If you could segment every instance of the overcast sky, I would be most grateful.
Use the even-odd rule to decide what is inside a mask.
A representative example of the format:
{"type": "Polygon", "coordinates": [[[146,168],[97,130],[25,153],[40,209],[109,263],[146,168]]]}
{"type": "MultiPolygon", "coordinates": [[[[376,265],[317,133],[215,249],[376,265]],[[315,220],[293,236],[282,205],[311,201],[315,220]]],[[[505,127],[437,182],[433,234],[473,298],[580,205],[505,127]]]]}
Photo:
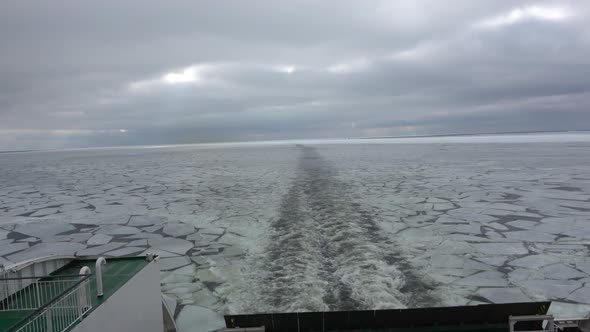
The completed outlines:
{"type": "Polygon", "coordinates": [[[0,3],[0,149],[19,149],[306,138],[548,130],[590,130],[590,1],[415,1],[185,1],[5,1],[0,3]]]}

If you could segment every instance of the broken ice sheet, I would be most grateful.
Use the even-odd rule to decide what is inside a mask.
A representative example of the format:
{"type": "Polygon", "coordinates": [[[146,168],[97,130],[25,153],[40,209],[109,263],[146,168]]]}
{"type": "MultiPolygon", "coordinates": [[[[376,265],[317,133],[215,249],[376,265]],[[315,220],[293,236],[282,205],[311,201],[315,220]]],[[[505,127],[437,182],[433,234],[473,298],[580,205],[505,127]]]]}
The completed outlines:
{"type": "Polygon", "coordinates": [[[477,294],[487,299],[493,303],[501,303],[524,302],[529,302],[531,299],[524,294],[519,288],[482,288],[477,291],[477,294]]]}
{"type": "MultiPolygon", "coordinates": [[[[590,233],[587,208],[590,186],[589,156],[580,152],[588,150],[587,142],[561,146],[505,144],[403,145],[352,145],[315,147],[318,154],[331,167],[335,177],[346,189],[342,195],[317,195],[312,197],[330,197],[345,206],[357,205],[373,223],[373,240],[388,240],[381,257],[391,254],[410,272],[420,280],[433,280],[433,292],[444,293],[434,301],[420,306],[475,303],[469,297],[479,294],[484,302],[531,298],[583,304],[590,271],[588,252],[590,233]],[[577,284],[581,284],[567,299],[562,297],[577,284]]],[[[275,240],[272,230],[292,185],[305,179],[298,177],[299,151],[292,145],[275,148],[235,149],[165,148],[166,153],[139,150],[129,154],[105,149],[98,158],[91,158],[97,151],[16,155],[1,159],[0,184],[0,251],[4,256],[0,262],[54,252],[75,252],[115,242],[125,244],[102,254],[106,256],[137,255],[149,252],[160,254],[163,268],[164,292],[170,289],[166,283],[177,282],[178,298],[197,307],[201,298],[216,316],[232,308],[252,308],[254,285],[269,273],[263,266],[250,263],[265,257],[269,243],[275,240]],[[199,277],[217,286],[214,291],[198,293],[203,286],[194,280],[199,277]],[[24,213],[51,214],[44,217],[17,216],[24,213]],[[28,223],[47,223],[47,228],[27,226],[28,223]],[[195,263],[187,264],[187,254],[195,263]],[[229,289],[224,293],[217,292],[222,287],[229,289]],[[247,296],[236,291],[243,289],[247,296]]],[[[310,217],[315,211],[305,209],[306,201],[293,212],[310,217]]],[[[302,245],[296,256],[317,257],[302,245]]],[[[311,199],[316,206],[330,208],[330,202],[311,199]]],[[[358,219],[348,219],[344,213],[342,220],[354,224],[358,219]]],[[[264,302],[256,302],[256,307],[269,308],[264,302]]],[[[312,260],[300,266],[315,267],[312,260]]],[[[404,296],[412,298],[410,286],[404,296]]],[[[324,216],[314,215],[319,223],[324,216]]]]}

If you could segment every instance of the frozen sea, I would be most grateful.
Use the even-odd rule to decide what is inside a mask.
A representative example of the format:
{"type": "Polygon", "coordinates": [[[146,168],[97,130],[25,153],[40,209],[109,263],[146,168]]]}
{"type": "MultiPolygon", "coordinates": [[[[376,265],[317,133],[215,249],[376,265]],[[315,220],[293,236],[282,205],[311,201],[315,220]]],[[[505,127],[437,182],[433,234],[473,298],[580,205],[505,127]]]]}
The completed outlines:
{"type": "Polygon", "coordinates": [[[0,262],[6,266],[25,259],[52,254],[122,256],[153,252],[160,255],[162,289],[182,331],[215,330],[223,325],[223,313],[393,308],[552,300],[552,311],[570,316],[590,311],[590,134],[584,133],[362,140],[281,142],[89,149],[0,154],[0,262]]]}

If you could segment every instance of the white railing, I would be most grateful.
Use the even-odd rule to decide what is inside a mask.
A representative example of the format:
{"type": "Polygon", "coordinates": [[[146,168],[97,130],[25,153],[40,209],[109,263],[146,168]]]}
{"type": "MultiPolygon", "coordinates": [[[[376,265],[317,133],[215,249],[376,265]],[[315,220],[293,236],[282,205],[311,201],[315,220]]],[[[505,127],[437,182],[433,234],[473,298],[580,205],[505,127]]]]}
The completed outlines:
{"type": "Polygon", "coordinates": [[[27,278],[10,278],[0,279],[0,284],[3,288],[0,292],[1,299],[0,311],[20,311],[27,310],[33,312],[8,329],[7,332],[58,332],[65,331],[78,321],[92,308],[90,288],[90,275],[82,276],[56,277],[46,277],[33,281],[28,280],[22,281],[27,278]],[[27,284],[24,288],[19,288],[23,284],[27,284]]]}
{"type": "Polygon", "coordinates": [[[46,277],[6,278],[0,279],[0,311],[35,310],[57,297],[80,281],[79,276],[72,276],[70,277],[46,277]]]}
{"type": "Polygon", "coordinates": [[[90,281],[87,276],[76,285],[31,315],[20,322],[10,331],[19,332],[62,332],[68,329],[85,315],[92,307],[90,297],[90,281]]]}

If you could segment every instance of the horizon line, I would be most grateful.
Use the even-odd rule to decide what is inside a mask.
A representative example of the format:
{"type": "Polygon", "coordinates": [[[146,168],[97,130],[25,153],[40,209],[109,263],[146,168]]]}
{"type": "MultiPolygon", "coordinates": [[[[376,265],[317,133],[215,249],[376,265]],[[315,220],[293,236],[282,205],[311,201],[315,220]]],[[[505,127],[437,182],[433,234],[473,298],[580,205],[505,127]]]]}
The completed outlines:
{"type": "Polygon", "coordinates": [[[577,133],[590,132],[590,129],[582,130],[553,130],[531,131],[518,131],[496,132],[470,133],[457,133],[439,134],[417,135],[381,136],[351,137],[319,138],[298,138],[271,140],[255,140],[233,141],[200,142],[186,143],[173,143],[145,145],[139,144],[124,145],[98,146],[59,148],[37,149],[1,150],[0,154],[38,152],[42,152],[97,149],[146,147],[146,148],[178,146],[199,145],[215,145],[240,144],[274,142],[303,141],[307,141],[311,140],[316,141],[343,140],[362,140],[385,139],[425,138],[440,137],[480,136],[493,135],[528,134],[555,133],[577,133]]]}

